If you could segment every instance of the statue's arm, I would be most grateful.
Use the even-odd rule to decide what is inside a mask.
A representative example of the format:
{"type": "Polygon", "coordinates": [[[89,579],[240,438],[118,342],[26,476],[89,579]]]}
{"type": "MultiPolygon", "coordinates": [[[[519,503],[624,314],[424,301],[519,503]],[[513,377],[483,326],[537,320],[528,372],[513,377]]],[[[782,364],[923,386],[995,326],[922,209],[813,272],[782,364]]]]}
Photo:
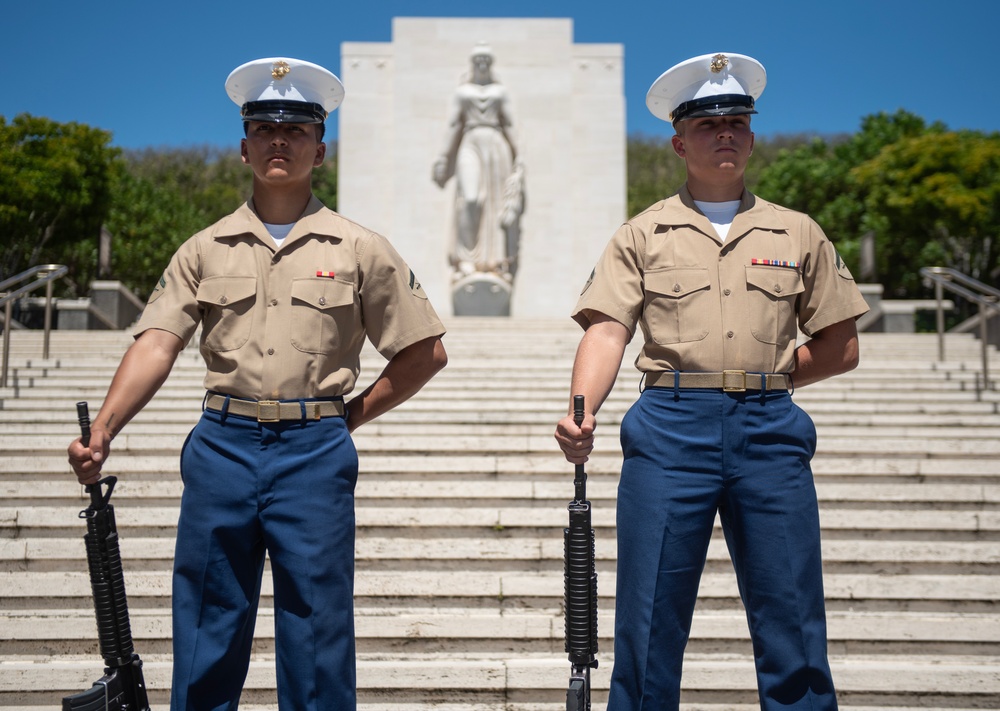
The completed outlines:
{"type": "Polygon", "coordinates": [[[511,150],[512,160],[516,164],[518,156],[516,144],[516,132],[513,124],[511,102],[507,92],[503,91],[499,99],[500,103],[498,114],[498,120],[499,124],[498,128],[503,135],[511,150]]]}
{"type": "Polygon", "coordinates": [[[433,165],[432,178],[439,187],[443,187],[454,174],[457,155],[462,136],[465,123],[461,97],[456,93],[453,99],[449,115],[448,126],[444,142],[444,149],[433,165]]]}

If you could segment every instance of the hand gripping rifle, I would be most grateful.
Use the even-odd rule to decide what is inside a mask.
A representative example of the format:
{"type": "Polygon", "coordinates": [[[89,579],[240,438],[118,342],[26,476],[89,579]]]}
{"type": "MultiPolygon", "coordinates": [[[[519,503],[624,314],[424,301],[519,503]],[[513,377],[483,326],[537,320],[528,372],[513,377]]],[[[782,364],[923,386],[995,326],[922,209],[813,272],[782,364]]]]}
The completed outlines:
{"type": "MultiPolygon", "coordinates": [[[[91,498],[91,505],[79,514],[87,523],[87,533],[84,537],[95,607],[100,648],[105,664],[104,676],[95,682],[90,689],[62,699],[62,711],[150,711],[139,655],[134,652],[113,506],[109,502],[117,478],[109,476],[86,488],[91,498]],[[102,487],[106,483],[107,493],[102,495],[102,487]]],[[[89,447],[90,425],[87,402],[79,402],[77,409],[83,444],[89,447]]]]}
{"type": "MultiPolygon", "coordinates": [[[[597,667],[596,653],[598,649],[597,628],[597,579],[595,559],[595,535],[591,525],[591,504],[586,498],[586,474],[583,464],[577,464],[575,471],[575,499],[568,505],[569,527],[564,530],[565,556],[565,648],[572,666],[567,695],[566,711],[591,711],[591,691],[590,670],[597,667]]],[[[574,420],[579,427],[584,421],[584,395],[575,395],[574,400],[574,420]]]]}

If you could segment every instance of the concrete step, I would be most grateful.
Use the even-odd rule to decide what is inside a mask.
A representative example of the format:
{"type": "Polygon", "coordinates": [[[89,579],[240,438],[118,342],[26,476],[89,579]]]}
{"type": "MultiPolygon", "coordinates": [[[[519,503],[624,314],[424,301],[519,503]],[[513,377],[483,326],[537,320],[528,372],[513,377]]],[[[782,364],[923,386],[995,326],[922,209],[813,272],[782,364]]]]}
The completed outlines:
{"type": "MultiPolygon", "coordinates": [[[[542,704],[565,703],[565,689],[568,677],[568,662],[557,658],[528,656],[474,659],[463,661],[418,658],[402,661],[358,658],[358,688],[361,695],[385,691],[427,692],[462,691],[477,694],[476,703],[506,704],[509,696],[530,694],[542,704]]],[[[831,658],[831,665],[839,693],[845,696],[863,694],[888,701],[955,694],[988,704],[1000,697],[1000,662],[995,658],[973,658],[944,662],[932,656],[922,659],[900,659],[871,657],[831,658]]],[[[68,693],[86,689],[100,674],[100,667],[92,662],[53,662],[42,665],[13,661],[0,661],[0,698],[13,692],[23,694],[22,698],[43,694],[54,700],[68,693]]],[[[704,658],[692,655],[685,659],[682,687],[685,691],[699,690],[718,697],[720,692],[739,692],[738,703],[751,703],[756,694],[752,663],[748,657],[704,658]]],[[[169,688],[170,662],[153,656],[144,660],[144,678],[156,701],[165,703],[163,692],[169,688]]],[[[263,659],[252,662],[244,688],[251,694],[250,703],[256,691],[268,692],[274,688],[273,660],[263,659]]],[[[597,704],[605,704],[612,660],[608,659],[591,675],[597,704]]],[[[508,705],[497,705],[497,709],[510,709],[508,705]]]]}
{"type": "MultiPolygon", "coordinates": [[[[551,504],[547,506],[463,506],[357,506],[357,528],[432,529],[464,528],[498,532],[509,529],[560,529],[567,524],[566,508],[551,504]]],[[[820,512],[823,530],[931,532],[935,531],[970,532],[995,535],[1000,531],[1000,510],[979,510],[879,508],[842,509],[826,507],[820,512]]],[[[77,512],[65,507],[55,507],[26,505],[19,507],[0,506],[0,530],[21,537],[80,527],[77,512]]],[[[115,513],[120,532],[132,528],[171,528],[176,525],[178,510],[176,506],[116,507],[115,513]]],[[[615,525],[615,510],[610,507],[594,507],[592,523],[594,528],[612,530],[615,525]]]]}
{"type": "MultiPolygon", "coordinates": [[[[520,645],[559,646],[565,641],[561,610],[491,610],[475,607],[434,610],[425,608],[402,609],[388,616],[383,608],[360,605],[356,609],[356,633],[362,647],[370,640],[408,640],[411,647],[445,641],[456,645],[485,638],[503,640],[520,645]]],[[[834,651],[855,644],[859,647],[921,644],[925,654],[931,653],[931,646],[947,657],[947,649],[962,645],[966,652],[976,647],[985,656],[1000,654],[1000,622],[993,615],[973,613],[831,611],[827,620],[829,640],[834,651]]],[[[93,609],[78,608],[11,611],[4,621],[0,649],[0,659],[17,657],[43,660],[49,656],[97,654],[96,625],[93,609]],[[26,644],[39,645],[39,650],[32,653],[26,644]],[[41,646],[54,649],[41,655],[41,646]]],[[[698,610],[692,625],[692,643],[716,640],[750,640],[746,618],[742,610],[698,610]]],[[[169,650],[171,615],[169,603],[162,607],[130,610],[130,626],[137,650],[169,650]]],[[[274,610],[267,607],[260,609],[255,637],[262,642],[274,643],[274,610]]],[[[615,619],[614,610],[601,608],[598,629],[600,645],[611,649],[615,619]]],[[[470,644],[465,651],[474,655],[470,644]]]]}
{"type": "MultiPolygon", "coordinates": [[[[362,479],[390,475],[396,477],[436,475],[459,477],[494,477],[533,478],[544,475],[571,478],[572,472],[565,460],[550,453],[472,453],[424,454],[417,456],[395,452],[365,452],[362,479]]],[[[958,456],[928,456],[906,452],[874,457],[865,452],[849,451],[827,453],[820,451],[811,463],[816,478],[897,480],[915,482],[937,479],[953,481],[995,483],[1000,480],[997,462],[993,457],[958,456]]],[[[154,455],[146,454],[133,455],[115,448],[103,472],[126,478],[158,477],[178,478],[178,452],[154,455]]],[[[68,467],[65,455],[8,455],[0,460],[0,475],[7,479],[67,476],[68,467]]],[[[610,438],[598,437],[597,448],[588,461],[587,473],[596,476],[617,476],[621,468],[621,454],[610,451],[617,444],[610,438]]]]}
{"type": "MultiPolygon", "coordinates": [[[[358,598],[436,602],[473,599],[502,601],[506,604],[529,604],[540,599],[547,601],[547,606],[558,605],[564,593],[562,569],[545,572],[496,570],[446,570],[429,572],[367,570],[362,568],[357,571],[355,594],[358,598]]],[[[998,578],[995,574],[915,574],[903,575],[852,573],[834,573],[824,577],[825,595],[833,603],[855,602],[860,605],[869,601],[914,601],[994,604],[997,598],[998,578]]],[[[83,568],[76,572],[0,572],[0,597],[14,610],[16,601],[56,601],[68,599],[86,599],[90,594],[89,574],[83,568]]],[[[130,567],[124,574],[129,599],[169,598],[170,571],[138,571],[130,567]]],[[[700,599],[706,601],[736,601],[737,593],[732,572],[709,572],[704,575],[699,593],[700,599]]],[[[615,598],[616,576],[612,571],[598,572],[601,604],[608,605],[615,598]]],[[[273,589],[268,575],[263,577],[262,598],[269,600],[273,589]]],[[[971,605],[971,612],[979,611],[979,605],[971,605]]]]}
{"type": "MultiPolygon", "coordinates": [[[[361,478],[356,489],[357,505],[388,500],[413,502],[418,505],[426,501],[485,504],[492,502],[499,507],[509,502],[544,502],[561,508],[574,493],[568,472],[566,477],[558,480],[502,481],[469,479],[459,488],[449,479],[434,480],[425,476],[412,480],[361,478]]],[[[1000,505],[1000,483],[962,484],[927,482],[901,487],[896,483],[842,483],[819,480],[817,484],[817,493],[821,503],[828,505],[851,503],[862,504],[877,502],[902,506],[929,504],[937,508],[1000,505]]],[[[81,486],[68,477],[63,476],[47,481],[39,478],[0,481],[0,498],[9,506],[16,501],[30,501],[34,505],[50,505],[51,500],[58,500],[71,509],[88,505],[89,497],[81,486]]],[[[184,486],[176,477],[168,480],[130,477],[118,480],[114,495],[115,507],[138,506],[159,500],[179,501],[184,486]]],[[[618,482],[588,477],[587,497],[597,505],[614,506],[618,482]]]]}

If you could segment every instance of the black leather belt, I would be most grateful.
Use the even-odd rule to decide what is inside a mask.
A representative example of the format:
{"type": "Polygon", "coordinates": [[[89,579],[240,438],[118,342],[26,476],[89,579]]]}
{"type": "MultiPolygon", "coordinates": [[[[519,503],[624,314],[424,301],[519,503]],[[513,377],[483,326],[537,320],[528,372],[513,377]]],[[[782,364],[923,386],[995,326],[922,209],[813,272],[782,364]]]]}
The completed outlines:
{"type": "Polygon", "coordinates": [[[786,373],[749,373],[743,370],[727,370],[719,372],[686,372],[664,371],[645,373],[644,386],[656,388],[695,388],[720,389],[725,392],[744,392],[748,390],[761,391],[788,390],[791,383],[791,376],[786,373]]]}
{"type": "Polygon", "coordinates": [[[228,397],[228,408],[226,404],[227,396],[215,393],[207,395],[204,405],[206,409],[254,419],[260,422],[273,422],[295,420],[318,420],[325,417],[344,417],[345,407],[342,399],[330,400],[300,400],[286,401],[264,400],[258,401],[228,397]]]}

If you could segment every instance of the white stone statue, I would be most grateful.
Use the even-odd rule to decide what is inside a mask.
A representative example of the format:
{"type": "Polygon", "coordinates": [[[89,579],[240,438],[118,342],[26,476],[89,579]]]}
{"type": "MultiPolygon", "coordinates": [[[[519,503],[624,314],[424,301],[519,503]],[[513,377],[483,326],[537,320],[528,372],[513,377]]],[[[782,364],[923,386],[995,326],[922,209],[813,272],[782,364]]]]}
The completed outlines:
{"type": "Polygon", "coordinates": [[[449,254],[454,282],[463,281],[476,274],[495,275],[510,285],[516,272],[520,229],[519,221],[524,208],[524,172],[518,158],[513,135],[509,96],[506,88],[495,80],[491,70],[494,57],[489,47],[481,43],[473,49],[471,77],[459,85],[453,99],[444,151],[433,167],[433,180],[442,189],[454,174],[455,178],[453,233],[449,254]]]}

